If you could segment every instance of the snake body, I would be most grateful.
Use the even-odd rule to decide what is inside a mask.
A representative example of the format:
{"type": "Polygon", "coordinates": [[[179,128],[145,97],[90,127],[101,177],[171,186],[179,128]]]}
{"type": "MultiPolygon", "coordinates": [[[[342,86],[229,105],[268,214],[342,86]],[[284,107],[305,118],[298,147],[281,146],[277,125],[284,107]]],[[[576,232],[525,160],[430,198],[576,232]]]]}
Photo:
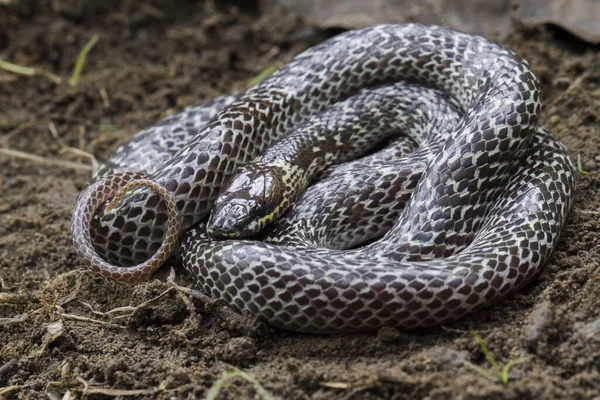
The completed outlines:
{"type": "MultiPolygon", "coordinates": [[[[314,178],[327,167],[363,156],[384,140],[402,131],[408,133],[407,119],[412,112],[427,111],[432,97],[442,97],[440,93],[400,82],[396,84],[364,89],[345,100],[335,104],[312,117],[265,150],[258,159],[244,166],[224,189],[216,200],[206,230],[214,237],[231,237],[238,238],[251,237],[283,213],[314,178]]],[[[431,147],[438,145],[444,135],[436,136],[433,131],[427,138],[410,131],[409,136],[421,145],[423,149],[406,161],[415,162],[424,154],[432,154],[431,147]]],[[[439,101],[441,112],[446,111],[456,115],[450,106],[442,107],[443,101],[439,101]]],[[[356,170],[368,168],[363,159],[361,166],[355,165],[356,170]]],[[[357,177],[354,182],[367,182],[363,177],[357,177]]],[[[376,157],[370,156],[369,161],[376,164],[376,157]]]]}
{"type": "MultiPolygon", "coordinates": [[[[539,83],[526,62],[507,50],[482,38],[437,27],[412,24],[377,26],[346,32],[306,51],[247,93],[217,100],[219,107],[192,109],[140,134],[106,163],[93,185],[112,186],[125,170],[148,173],[148,180],[167,190],[157,194],[146,190],[127,193],[110,213],[100,208],[97,218],[92,218],[93,209],[106,199],[90,189],[80,196],[73,221],[74,240],[81,256],[90,261],[98,251],[106,260],[124,265],[146,261],[160,247],[173,246],[170,199],[178,210],[184,265],[203,290],[242,311],[248,311],[277,326],[298,331],[321,332],[363,330],[385,325],[410,328],[446,322],[486,306],[520,287],[533,277],[550,255],[571,206],[575,182],[573,165],[562,145],[536,125],[541,106],[539,83]],[[390,153],[338,167],[325,173],[330,185],[317,184],[304,193],[282,221],[271,227],[264,242],[244,240],[216,241],[207,237],[201,229],[189,229],[203,220],[238,167],[251,161],[290,131],[301,131],[333,107],[359,97],[367,88],[407,80],[445,93],[456,122],[436,134],[413,137],[422,147],[406,159],[389,157],[390,153]],[[155,145],[155,153],[169,159],[159,168],[136,165],[135,149],[155,145]],[[383,233],[385,229],[368,227],[386,221],[390,230],[381,239],[361,248],[346,250],[314,248],[327,242],[337,249],[354,246],[383,233]],[[350,238],[341,233],[328,237],[327,228],[331,224],[354,227],[350,238]],[[200,115],[210,119],[194,136],[191,127],[204,122],[200,115]],[[357,239],[356,223],[370,221],[357,239]],[[184,144],[175,145],[177,134],[190,139],[184,144]],[[285,220],[296,221],[291,229],[285,220]]],[[[383,118],[358,104],[355,108],[341,108],[340,120],[383,118]]],[[[324,130],[312,129],[324,145],[322,158],[333,159],[335,150],[324,130]]],[[[112,277],[124,279],[147,274],[148,268],[141,273],[106,272],[112,277]]],[[[107,271],[106,265],[90,262],[97,270],[107,271]]],[[[296,165],[305,172],[311,164],[296,165]]]]}

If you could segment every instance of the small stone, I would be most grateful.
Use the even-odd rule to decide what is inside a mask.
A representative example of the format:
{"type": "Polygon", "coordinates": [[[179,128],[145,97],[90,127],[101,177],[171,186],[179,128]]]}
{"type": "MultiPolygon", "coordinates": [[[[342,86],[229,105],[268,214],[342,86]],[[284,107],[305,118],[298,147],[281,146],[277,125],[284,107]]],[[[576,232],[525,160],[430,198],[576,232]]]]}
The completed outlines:
{"type": "Polygon", "coordinates": [[[593,338],[597,337],[600,333],[600,318],[593,321],[585,324],[580,323],[576,324],[577,332],[578,333],[588,338],[593,338]]]}
{"type": "Polygon", "coordinates": [[[438,363],[440,367],[457,367],[463,365],[468,356],[468,351],[458,351],[449,347],[443,346],[439,346],[435,348],[435,349],[433,354],[431,358],[438,363]]]}
{"type": "Polygon", "coordinates": [[[544,301],[536,305],[533,309],[528,318],[528,322],[524,329],[524,345],[528,350],[533,351],[537,350],[537,345],[542,336],[544,335],[550,325],[551,325],[554,318],[554,305],[549,301],[544,301]]]}
{"type": "Polygon", "coordinates": [[[555,114],[551,116],[549,120],[550,124],[554,125],[558,123],[560,120],[560,116],[559,116],[555,114]]]}
{"type": "Polygon", "coordinates": [[[18,363],[17,359],[12,359],[0,366],[0,384],[5,384],[8,380],[8,379],[17,368],[18,363]]]}
{"type": "Polygon", "coordinates": [[[377,338],[382,342],[386,343],[390,343],[395,341],[399,338],[401,334],[399,330],[395,328],[391,327],[387,327],[385,326],[381,328],[380,328],[377,333],[377,338]]]}
{"type": "Polygon", "coordinates": [[[122,358],[118,358],[109,360],[104,368],[103,372],[104,376],[104,380],[107,382],[115,382],[117,373],[120,372],[126,372],[128,369],[128,364],[126,360],[122,358]]]}
{"type": "Polygon", "coordinates": [[[586,282],[588,278],[588,271],[584,269],[577,269],[571,274],[571,278],[573,282],[578,284],[582,284],[586,282]]]}
{"type": "Polygon", "coordinates": [[[255,345],[254,340],[248,337],[237,337],[232,339],[225,345],[224,356],[225,360],[233,363],[240,364],[244,364],[244,363],[255,359],[257,350],[255,345]]]}

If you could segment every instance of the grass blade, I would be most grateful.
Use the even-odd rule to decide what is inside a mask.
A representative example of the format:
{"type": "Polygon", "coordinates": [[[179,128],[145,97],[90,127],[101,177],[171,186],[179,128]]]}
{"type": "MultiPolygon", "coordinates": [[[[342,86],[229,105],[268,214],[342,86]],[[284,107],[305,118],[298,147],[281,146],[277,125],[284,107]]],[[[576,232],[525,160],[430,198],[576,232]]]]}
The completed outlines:
{"type": "Polygon", "coordinates": [[[22,66],[15,64],[2,60],[0,60],[0,68],[13,73],[23,75],[32,76],[36,74],[37,70],[33,68],[27,67],[22,66]]]}
{"type": "Polygon", "coordinates": [[[274,66],[270,66],[264,70],[259,74],[253,78],[249,81],[249,86],[252,87],[256,85],[266,78],[278,69],[274,66]]]}
{"type": "Polygon", "coordinates": [[[97,42],[99,38],[99,34],[94,34],[92,37],[81,50],[77,58],[75,66],[73,70],[72,75],[69,81],[69,85],[73,87],[76,86],[79,81],[87,56],[87,55],[97,42]]]}
{"type": "Polygon", "coordinates": [[[590,172],[586,171],[583,169],[582,160],[581,154],[578,154],[577,157],[577,169],[580,174],[585,175],[590,175],[590,172]]]}

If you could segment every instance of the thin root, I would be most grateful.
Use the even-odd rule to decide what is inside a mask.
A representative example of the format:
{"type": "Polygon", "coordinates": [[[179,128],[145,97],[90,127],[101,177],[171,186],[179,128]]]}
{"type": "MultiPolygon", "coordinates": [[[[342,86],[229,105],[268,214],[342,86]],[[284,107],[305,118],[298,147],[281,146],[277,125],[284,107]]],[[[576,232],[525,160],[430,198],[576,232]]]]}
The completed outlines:
{"type": "Polygon", "coordinates": [[[48,165],[56,166],[65,168],[72,169],[87,171],[92,171],[94,167],[88,165],[55,159],[47,158],[32,154],[10,149],[0,148],[0,154],[16,158],[24,159],[43,164],[48,165]]]}

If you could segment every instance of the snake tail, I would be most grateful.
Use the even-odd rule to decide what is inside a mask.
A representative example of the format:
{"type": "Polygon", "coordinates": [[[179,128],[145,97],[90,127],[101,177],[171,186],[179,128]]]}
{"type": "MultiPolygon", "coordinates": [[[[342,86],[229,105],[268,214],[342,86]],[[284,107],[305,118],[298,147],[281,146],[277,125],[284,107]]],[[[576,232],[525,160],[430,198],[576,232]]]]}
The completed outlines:
{"type": "Polygon", "coordinates": [[[128,173],[110,175],[96,182],[86,189],[80,196],[75,207],[72,222],[72,229],[75,247],[78,255],[85,263],[87,267],[95,273],[119,281],[128,281],[144,278],[150,275],[160,267],[178,244],[179,219],[177,206],[170,192],[163,187],[152,181],[144,178],[142,174],[128,173]],[[130,191],[140,187],[145,187],[154,191],[163,200],[168,218],[166,232],[163,236],[163,240],[157,251],[146,261],[131,267],[117,266],[112,265],[100,257],[95,250],[90,233],[93,218],[96,212],[106,201],[111,200],[106,208],[110,210],[115,205],[130,191]]]}

